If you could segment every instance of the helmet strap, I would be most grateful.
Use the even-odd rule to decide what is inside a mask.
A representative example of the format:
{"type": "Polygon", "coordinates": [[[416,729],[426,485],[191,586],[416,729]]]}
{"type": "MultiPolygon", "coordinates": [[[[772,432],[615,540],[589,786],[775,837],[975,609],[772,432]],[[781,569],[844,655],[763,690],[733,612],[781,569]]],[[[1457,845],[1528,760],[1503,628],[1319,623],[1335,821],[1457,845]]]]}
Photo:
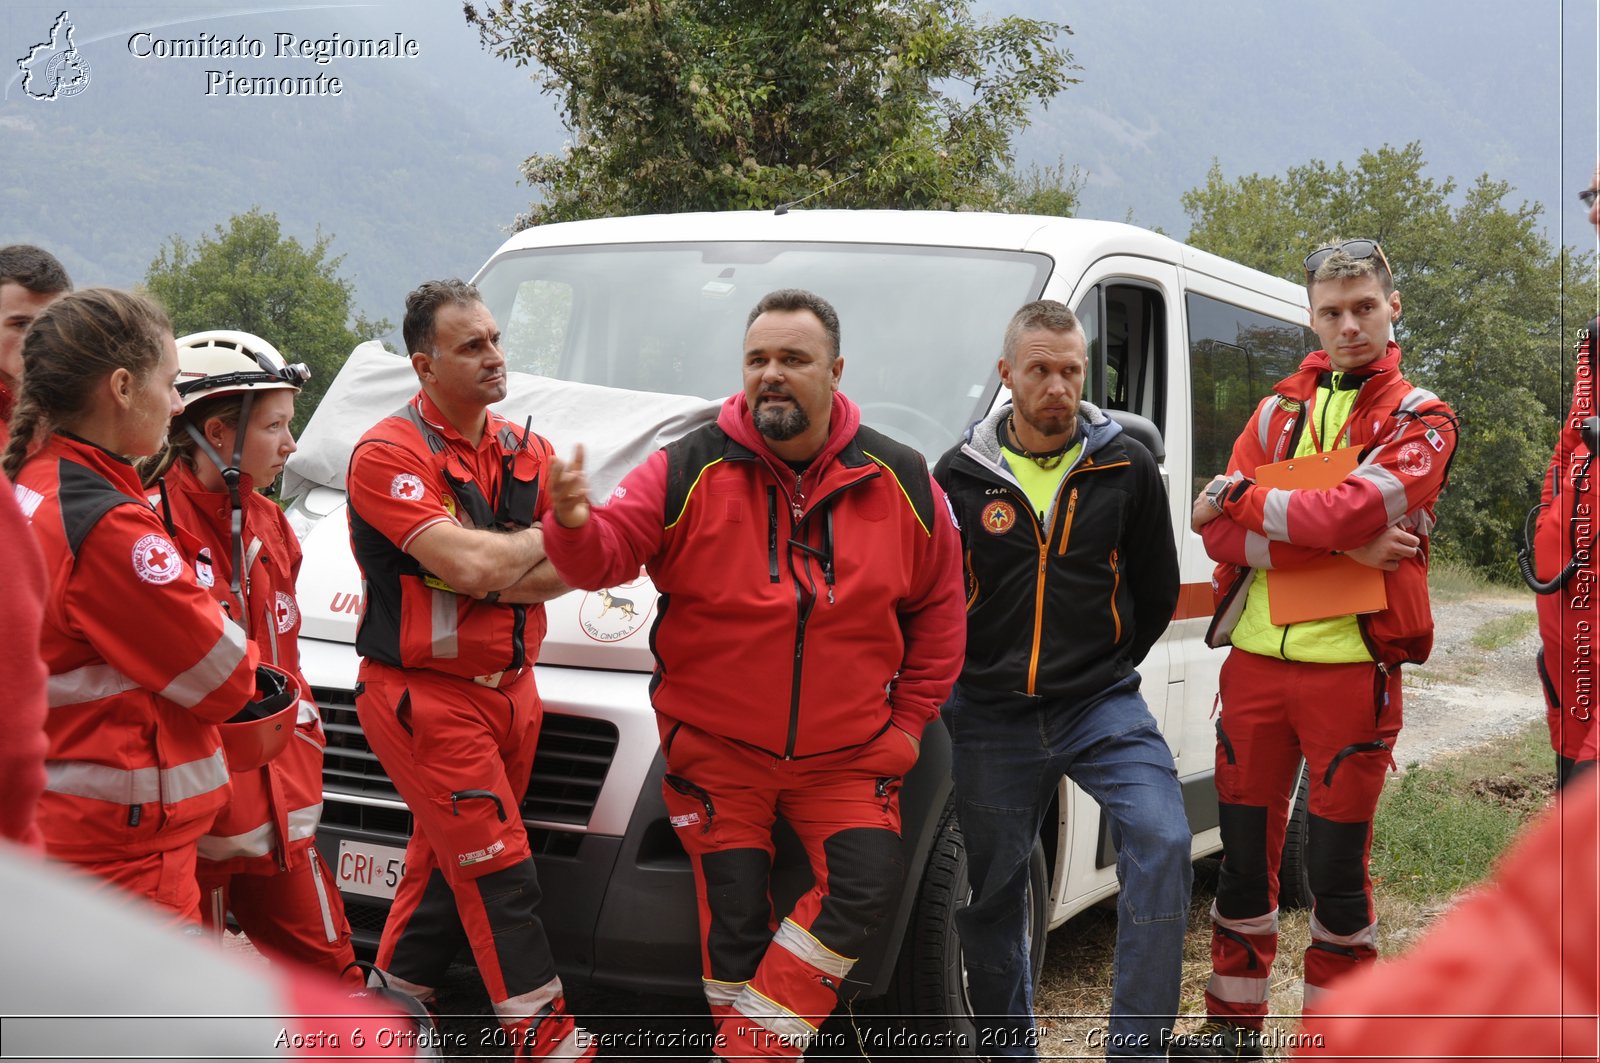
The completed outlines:
{"type": "Polygon", "coordinates": [[[185,429],[205,455],[218,470],[228,491],[231,509],[230,520],[231,555],[230,591],[239,608],[237,619],[248,636],[250,629],[248,604],[242,591],[243,567],[243,506],[240,486],[241,474],[240,464],[254,396],[252,392],[246,391],[242,397],[231,463],[227,462],[204,435],[199,426],[190,421],[185,423],[185,429]]]}

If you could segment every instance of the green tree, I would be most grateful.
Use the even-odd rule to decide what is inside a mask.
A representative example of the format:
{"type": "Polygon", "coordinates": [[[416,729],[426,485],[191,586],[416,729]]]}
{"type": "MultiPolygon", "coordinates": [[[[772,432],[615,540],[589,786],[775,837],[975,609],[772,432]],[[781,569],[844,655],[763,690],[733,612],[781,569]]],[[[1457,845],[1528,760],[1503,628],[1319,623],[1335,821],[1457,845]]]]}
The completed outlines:
{"type": "Polygon", "coordinates": [[[1396,332],[1410,378],[1451,402],[1462,424],[1450,485],[1440,500],[1436,554],[1462,561],[1500,580],[1515,579],[1515,549],[1525,514],[1534,501],[1572,385],[1571,342],[1596,305],[1591,255],[1553,246],[1539,226],[1540,206],[1507,204],[1510,186],[1482,175],[1458,196],[1455,181],[1427,178],[1422,148],[1415,143],[1364,152],[1352,167],[1315,160],[1288,169],[1282,177],[1251,174],[1228,182],[1215,162],[1204,185],[1185,194],[1182,203],[1192,222],[1189,244],[1301,283],[1306,252],[1335,238],[1370,237],[1383,243],[1404,307],[1396,332]]]}
{"type": "Polygon", "coordinates": [[[1054,43],[1066,25],[1018,17],[979,23],[964,0],[834,0],[796,4],[750,0],[466,0],[464,12],[488,49],[502,59],[539,68],[542,91],[559,97],[571,141],[561,153],[530,156],[521,169],[541,199],[516,220],[517,227],[600,216],[775,206],[804,199],[817,206],[886,208],[999,206],[1000,184],[1012,161],[1010,136],[1027,124],[1029,109],[1073,84],[1071,54],[1054,43]]]}
{"type": "Polygon", "coordinates": [[[192,245],[174,234],[146,271],[145,287],[167,309],[177,335],[213,329],[237,329],[255,334],[273,344],[289,362],[305,362],[313,376],[298,398],[293,429],[298,434],[354,346],[393,328],[387,320],[372,321],[357,312],[352,323],[353,285],[337,275],[344,256],[327,257],[332,237],[319,233],[308,248],[293,237],[282,237],[277,216],[252,207],[192,245]]]}

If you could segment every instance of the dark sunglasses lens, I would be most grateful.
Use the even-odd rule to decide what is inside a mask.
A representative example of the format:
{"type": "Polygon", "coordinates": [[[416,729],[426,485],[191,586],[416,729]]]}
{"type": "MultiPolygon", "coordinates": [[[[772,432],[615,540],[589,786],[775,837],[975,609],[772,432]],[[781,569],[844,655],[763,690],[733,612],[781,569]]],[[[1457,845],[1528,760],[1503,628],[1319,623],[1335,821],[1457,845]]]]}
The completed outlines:
{"type": "Polygon", "coordinates": [[[1358,239],[1345,242],[1340,248],[1352,259],[1360,260],[1374,257],[1378,246],[1375,241],[1364,239],[1358,239]]]}
{"type": "Polygon", "coordinates": [[[1600,197],[1600,189],[1591,188],[1577,194],[1585,207],[1592,207],[1596,199],[1600,197]]]}
{"type": "Polygon", "coordinates": [[[1314,273],[1337,249],[1333,247],[1326,247],[1317,250],[1308,255],[1304,262],[1304,267],[1308,276],[1314,273]]]}

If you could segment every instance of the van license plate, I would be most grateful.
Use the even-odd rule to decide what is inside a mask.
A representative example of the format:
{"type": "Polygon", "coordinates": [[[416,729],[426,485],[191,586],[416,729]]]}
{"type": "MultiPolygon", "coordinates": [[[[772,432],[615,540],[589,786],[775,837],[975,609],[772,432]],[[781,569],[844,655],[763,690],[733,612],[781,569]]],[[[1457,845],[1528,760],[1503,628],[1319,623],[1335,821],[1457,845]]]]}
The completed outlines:
{"type": "Polygon", "coordinates": [[[399,882],[405,871],[405,849],[341,838],[336,871],[336,882],[341,891],[392,900],[399,882]]]}

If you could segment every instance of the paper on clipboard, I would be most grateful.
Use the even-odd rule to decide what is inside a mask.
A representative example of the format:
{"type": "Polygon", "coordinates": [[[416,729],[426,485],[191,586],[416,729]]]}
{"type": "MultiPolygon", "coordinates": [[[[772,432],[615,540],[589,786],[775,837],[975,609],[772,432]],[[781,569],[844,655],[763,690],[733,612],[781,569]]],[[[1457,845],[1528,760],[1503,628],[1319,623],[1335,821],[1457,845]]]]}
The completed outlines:
{"type": "MultiPolygon", "coordinates": [[[[1271,623],[1281,626],[1310,620],[1381,611],[1387,605],[1384,572],[1342,555],[1331,555],[1313,563],[1291,569],[1271,571],[1269,601],[1271,623]]],[[[1331,489],[1342,483],[1357,466],[1360,448],[1353,446],[1257,466],[1255,483],[1270,488],[1305,490],[1331,489]]]]}

